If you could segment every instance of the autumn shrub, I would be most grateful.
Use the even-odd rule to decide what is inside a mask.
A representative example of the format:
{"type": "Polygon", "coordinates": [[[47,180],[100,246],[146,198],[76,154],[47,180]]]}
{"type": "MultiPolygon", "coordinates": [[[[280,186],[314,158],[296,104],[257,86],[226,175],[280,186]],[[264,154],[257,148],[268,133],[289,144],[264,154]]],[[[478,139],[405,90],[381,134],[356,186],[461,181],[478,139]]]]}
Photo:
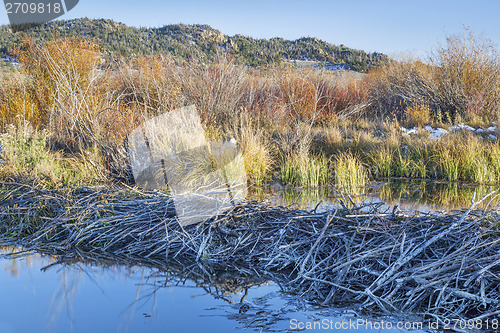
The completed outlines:
{"type": "Polygon", "coordinates": [[[98,47],[82,38],[56,39],[40,42],[33,39],[25,39],[22,46],[15,52],[18,60],[22,65],[23,70],[27,76],[26,89],[36,101],[41,117],[41,121],[58,139],[70,143],[85,141],[93,138],[97,130],[98,122],[95,116],[106,107],[102,92],[100,91],[98,66],[103,61],[98,47]]]}
{"type": "Polygon", "coordinates": [[[277,97],[285,107],[289,119],[293,121],[299,121],[317,124],[332,124],[346,120],[353,121],[359,118],[365,111],[369,103],[369,91],[367,82],[363,79],[362,74],[357,76],[350,73],[336,73],[310,68],[298,68],[288,65],[275,66],[272,73],[279,88],[279,93],[277,97]]]}
{"type": "MultiPolygon", "coordinates": [[[[72,38],[60,39],[57,38],[43,42],[28,38],[15,53],[21,65],[19,73],[12,76],[19,79],[12,85],[2,85],[0,92],[0,115],[4,125],[27,122],[36,130],[45,130],[47,143],[51,150],[60,149],[72,155],[63,157],[65,162],[53,164],[55,168],[66,168],[65,175],[72,175],[73,168],[80,168],[82,175],[92,168],[86,166],[96,165],[104,166],[114,173],[123,173],[127,168],[127,155],[124,145],[124,139],[144,118],[137,103],[127,103],[123,78],[118,71],[109,70],[103,66],[103,59],[98,47],[80,38],[72,38]]],[[[149,72],[156,72],[159,78],[161,73],[156,68],[149,72]]],[[[155,92],[151,86],[147,91],[151,94],[155,92]]],[[[59,153],[54,153],[53,158],[60,158],[59,153]]],[[[135,91],[142,92],[138,87],[135,91]]]]}
{"type": "Polygon", "coordinates": [[[426,64],[419,60],[413,59],[408,59],[400,61],[392,61],[371,71],[369,76],[370,90],[372,105],[371,110],[373,115],[394,115],[402,119],[406,109],[426,105],[435,121],[452,121],[463,120],[478,123],[487,123],[498,119],[500,107],[500,60],[498,50],[490,40],[476,37],[473,33],[468,32],[463,35],[457,35],[449,37],[445,46],[439,47],[426,64]]]}
{"type": "Polygon", "coordinates": [[[320,72],[316,77],[321,95],[318,102],[320,111],[319,121],[325,123],[330,123],[342,121],[355,121],[361,118],[369,105],[369,87],[367,81],[362,77],[357,77],[351,73],[336,73],[320,72]]]}
{"type": "Polygon", "coordinates": [[[320,98],[320,92],[317,86],[311,77],[312,73],[311,71],[305,71],[301,72],[291,66],[281,66],[275,68],[273,74],[276,81],[280,89],[279,95],[286,107],[289,118],[301,121],[312,120],[318,117],[319,113],[318,106],[319,108],[318,102],[320,98]]]}
{"type": "Polygon", "coordinates": [[[122,85],[120,92],[120,102],[124,105],[134,108],[136,112],[140,112],[145,117],[149,117],[173,110],[180,105],[181,99],[181,87],[174,59],[168,56],[141,56],[131,61],[122,63],[120,70],[122,85]]]}
{"type": "Polygon", "coordinates": [[[30,90],[26,88],[26,78],[18,74],[14,74],[7,78],[4,77],[0,85],[0,121],[3,129],[10,124],[14,124],[18,125],[23,122],[28,122],[38,128],[42,122],[42,113],[41,113],[36,99],[30,90]]]}
{"type": "Polygon", "coordinates": [[[286,105],[281,96],[280,88],[272,74],[258,70],[253,70],[249,69],[250,75],[247,76],[243,88],[243,93],[242,104],[246,115],[251,116],[260,127],[270,132],[284,127],[290,122],[286,105]]]}
{"type": "Polygon", "coordinates": [[[467,30],[465,34],[450,36],[445,46],[438,48],[432,62],[436,65],[435,78],[440,98],[440,106],[443,112],[447,112],[454,117],[459,114],[466,121],[481,119],[485,122],[497,120],[500,109],[500,59],[498,50],[491,40],[479,37],[467,30]]]}
{"type": "Polygon", "coordinates": [[[217,55],[214,60],[207,61],[197,60],[193,60],[185,65],[180,72],[180,82],[183,99],[185,104],[194,104],[201,116],[203,121],[206,125],[227,128],[239,123],[239,119],[242,109],[242,99],[244,95],[244,86],[246,82],[247,70],[245,66],[237,64],[230,56],[224,55],[217,55]]]}
{"type": "Polygon", "coordinates": [[[434,68],[419,61],[411,58],[400,61],[392,61],[379,67],[371,71],[367,80],[369,86],[371,102],[371,116],[374,117],[391,115],[403,120],[405,109],[424,104],[435,114],[439,108],[439,104],[437,90],[433,75],[434,68]]]}

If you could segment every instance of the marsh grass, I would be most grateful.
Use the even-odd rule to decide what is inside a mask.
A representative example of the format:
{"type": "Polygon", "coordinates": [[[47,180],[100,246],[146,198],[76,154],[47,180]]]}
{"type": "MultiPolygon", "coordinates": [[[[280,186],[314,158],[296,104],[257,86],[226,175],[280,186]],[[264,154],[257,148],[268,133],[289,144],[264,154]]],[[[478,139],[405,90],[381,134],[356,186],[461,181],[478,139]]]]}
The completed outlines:
{"type": "Polygon", "coordinates": [[[324,155],[317,156],[306,154],[288,154],[282,159],[280,167],[281,179],[282,185],[291,185],[307,187],[317,187],[323,185],[327,185],[330,179],[329,173],[328,162],[324,155]]]}
{"type": "Polygon", "coordinates": [[[50,187],[57,187],[61,185],[73,185],[94,184],[109,181],[108,172],[106,168],[104,158],[97,146],[89,147],[69,156],[61,151],[52,151],[49,146],[49,134],[44,131],[33,130],[28,124],[20,128],[11,126],[1,139],[2,152],[1,156],[2,162],[0,170],[3,179],[23,179],[50,187]]]}
{"type": "Polygon", "coordinates": [[[342,189],[344,192],[356,194],[358,189],[366,184],[368,177],[367,171],[361,162],[358,157],[357,157],[351,153],[342,153],[336,157],[334,163],[335,185],[342,189]]]}
{"type": "Polygon", "coordinates": [[[372,154],[370,154],[370,162],[372,173],[376,178],[387,178],[393,176],[393,154],[391,149],[387,146],[383,146],[372,154]]]}
{"type": "Polygon", "coordinates": [[[374,128],[370,132],[360,133],[353,127],[336,129],[331,136],[332,130],[325,130],[323,136],[316,132],[317,139],[313,141],[313,151],[324,153],[328,156],[336,156],[344,153],[353,154],[364,164],[371,177],[377,179],[391,177],[423,179],[441,179],[449,181],[466,181],[481,184],[494,184],[500,182],[500,144],[483,136],[464,131],[449,134],[439,139],[431,139],[428,133],[413,134],[408,137],[404,137],[393,129],[397,124],[384,123],[382,130],[374,128]],[[349,135],[354,140],[345,140],[349,135]]]}
{"type": "Polygon", "coordinates": [[[446,180],[451,181],[457,181],[460,176],[460,160],[455,156],[448,150],[442,150],[436,155],[437,159],[436,164],[436,169],[446,180]]]}
{"type": "Polygon", "coordinates": [[[244,126],[239,131],[238,141],[240,144],[242,149],[246,172],[250,183],[260,186],[263,185],[270,175],[274,164],[271,152],[272,148],[262,131],[253,128],[249,126],[244,126]]]}
{"type": "Polygon", "coordinates": [[[499,166],[500,147],[498,143],[488,142],[469,133],[460,133],[451,135],[434,144],[431,148],[434,152],[435,159],[434,160],[437,176],[452,181],[460,180],[471,181],[481,184],[495,184],[500,178],[499,166]]]}

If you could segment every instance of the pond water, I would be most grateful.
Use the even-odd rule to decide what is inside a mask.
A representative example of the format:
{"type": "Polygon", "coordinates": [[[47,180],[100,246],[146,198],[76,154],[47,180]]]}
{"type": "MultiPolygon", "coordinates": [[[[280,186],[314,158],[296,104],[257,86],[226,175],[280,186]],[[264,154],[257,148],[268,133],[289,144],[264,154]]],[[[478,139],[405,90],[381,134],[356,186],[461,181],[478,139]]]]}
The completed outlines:
{"type": "MultiPolygon", "coordinates": [[[[319,204],[318,209],[328,209],[339,206],[339,200],[348,205],[351,200],[356,204],[375,202],[383,202],[386,209],[391,209],[395,205],[404,210],[410,212],[418,211],[425,212],[468,208],[475,193],[476,201],[491,192],[500,190],[500,186],[496,185],[489,186],[452,182],[430,180],[386,179],[381,181],[371,182],[368,186],[357,189],[355,193],[346,194],[334,188],[318,188],[314,189],[283,187],[279,185],[269,185],[257,188],[251,188],[249,198],[259,200],[267,200],[275,204],[292,205],[305,209],[311,209],[319,204]]],[[[483,206],[499,204],[500,198],[496,196],[492,201],[486,200],[483,206]]]]}
{"type": "MultiPolygon", "coordinates": [[[[250,278],[226,271],[216,275],[198,274],[204,269],[195,264],[191,267],[173,267],[158,263],[144,267],[122,259],[104,258],[89,258],[82,254],[78,258],[28,252],[23,252],[15,246],[2,246],[0,250],[0,333],[29,332],[225,332],[244,331],[285,332],[291,331],[344,332],[420,332],[429,331],[417,319],[371,318],[357,316],[352,310],[344,309],[318,308],[306,303],[299,297],[284,293],[277,284],[265,277],[255,276],[250,278]]],[[[255,199],[264,199],[288,205],[292,204],[305,208],[313,208],[321,201],[321,210],[337,205],[340,201],[385,201],[389,210],[392,205],[399,204],[403,209],[424,211],[463,208],[469,205],[474,191],[479,197],[497,188],[491,187],[476,187],[464,184],[417,181],[386,180],[372,184],[349,197],[331,189],[311,190],[283,188],[275,186],[253,189],[251,195],[255,199]]]]}
{"type": "MultiPolygon", "coordinates": [[[[0,288],[2,296],[0,300],[0,333],[25,332],[207,332],[264,331],[275,332],[300,331],[353,332],[407,332],[396,328],[399,322],[388,324],[391,318],[360,318],[353,311],[318,308],[306,304],[299,298],[281,292],[279,286],[270,281],[240,281],[236,278],[229,283],[223,284],[202,283],[187,278],[175,270],[161,270],[153,268],[115,264],[110,262],[90,262],[33,253],[12,254],[20,250],[5,245],[1,250],[0,288]]],[[[401,321],[399,325],[420,325],[409,320],[401,321]]],[[[411,332],[424,332],[422,329],[411,332]]]]}

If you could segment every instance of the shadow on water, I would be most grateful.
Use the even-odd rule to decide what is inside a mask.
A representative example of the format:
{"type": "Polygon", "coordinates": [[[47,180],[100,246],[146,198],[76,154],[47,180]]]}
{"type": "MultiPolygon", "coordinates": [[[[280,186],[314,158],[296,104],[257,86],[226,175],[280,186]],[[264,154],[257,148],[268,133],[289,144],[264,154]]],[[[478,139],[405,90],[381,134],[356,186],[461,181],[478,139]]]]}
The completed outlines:
{"type": "MultiPolygon", "coordinates": [[[[273,203],[307,209],[311,209],[318,205],[323,209],[327,209],[341,205],[340,201],[345,205],[353,204],[357,205],[368,202],[384,202],[388,209],[396,205],[408,212],[417,211],[424,212],[462,209],[470,206],[474,193],[477,199],[500,189],[499,185],[491,186],[470,184],[454,182],[402,179],[386,179],[378,182],[372,182],[369,186],[357,189],[355,193],[347,193],[335,188],[301,188],[283,187],[279,185],[269,185],[261,187],[253,187],[249,194],[250,199],[267,200],[273,203]]],[[[500,198],[496,197],[491,201],[487,201],[482,205],[495,205],[499,203],[500,198]]]]}
{"type": "MultiPolygon", "coordinates": [[[[177,262],[164,263],[140,258],[123,258],[105,254],[100,255],[81,253],[76,253],[71,256],[54,253],[37,253],[22,251],[18,248],[2,246],[0,260],[5,268],[0,273],[4,296],[0,302],[0,331],[8,333],[37,331],[54,332],[135,332],[139,331],[156,332],[174,331],[179,332],[203,331],[233,332],[235,328],[254,331],[281,332],[307,330],[307,331],[346,330],[346,325],[356,323],[356,332],[380,332],[382,324],[385,332],[407,332],[396,328],[396,319],[392,317],[376,318],[361,317],[351,310],[319,307],[308,304],[299,297],[286,292],[280,282],[287,278],[279,275],[263,276],[251,270],[235,267],[221,271],[214,270],[212,266],[198,263],[187,265],[177,262]]],[[[418,322],[405,318],[404,324],[419,329],[418,322]]]]}

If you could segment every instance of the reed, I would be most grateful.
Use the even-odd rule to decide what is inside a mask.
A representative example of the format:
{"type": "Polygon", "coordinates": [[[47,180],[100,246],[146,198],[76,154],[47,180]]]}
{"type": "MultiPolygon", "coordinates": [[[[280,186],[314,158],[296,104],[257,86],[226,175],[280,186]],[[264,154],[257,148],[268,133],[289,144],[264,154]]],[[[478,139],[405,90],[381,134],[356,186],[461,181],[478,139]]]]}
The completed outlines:
{"type": "Polygon", "coordinates": [[[393,160],[393,150],[385,145],[380,148],[374,151],[373,153],[369,154],[369,163],[371,167],[372,174],[377,178],[386,178],[390,177],[394,175],[393,168],[393,163],[395,163],[393,160]]]}
{"type": "Polygon", "coordinates": [[[357,189],[358,189],[366,184],[368,177],[367,173],[363,165],[359,159],[354,155],[350,153],[342,153],[335,158],[334,166],[335,178],[335,184],[343,190],[349,193],[357,193],[357,189]]]}
{"type": "Polygon", "coordinates": [[[329,181],[328,162],[324,155],[314,156],[303,154],[287,154],[283,159],[280,165],[281,181],[283,185],[291,185],[309,187],[316,187],[328,184],[329,181]]]}

